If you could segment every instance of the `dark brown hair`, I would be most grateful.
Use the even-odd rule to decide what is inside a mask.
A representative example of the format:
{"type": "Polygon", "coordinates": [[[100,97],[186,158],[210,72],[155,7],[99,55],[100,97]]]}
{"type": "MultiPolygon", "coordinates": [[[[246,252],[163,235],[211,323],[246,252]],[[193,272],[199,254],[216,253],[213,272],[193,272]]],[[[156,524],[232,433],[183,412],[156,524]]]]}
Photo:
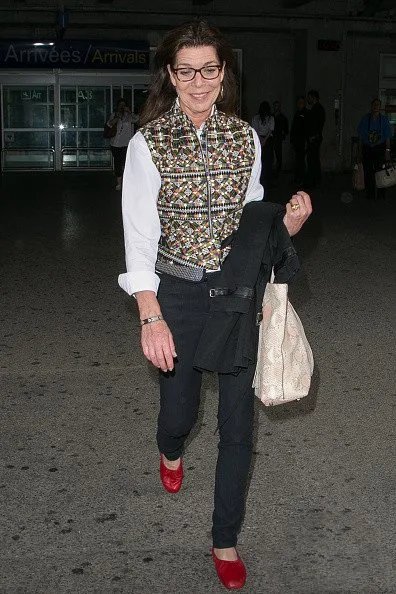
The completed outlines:
{"type": "Polygon", "coordinates": [[[317,90],[310,90],[307,95],[308,96],[315,98],[318,102],[320,98],[317,90]]]}
{"type": "Polygon", "coordinates": [[[183,48],[210,46],[215,49],[220,64],[225,63],[223,85],[223,91],[219,96],[216,104],[219,110],[229,115],[235,114],[237,102],[237,85],[234,71],[235,57],[230,44],[217,29],[202,20],[198,20],[180,26],[170,31],[162,40],[157,49],[154,60],[154,67],[149,95],[143,107],[139,122],[141,126],[159,117],[171,108],[177,96],[175,88],[172,83],[167,68],[168,63],[172,68],[175,63],[177,52],[183,48]]]}
{"type": "Polygon", "coordinates": [[[259,110],[259,115],[262,122],[262,123],[266,122],[264,121],[271,116],[271,107],[268,101],[264,101],[260,103],[259,110]]]}

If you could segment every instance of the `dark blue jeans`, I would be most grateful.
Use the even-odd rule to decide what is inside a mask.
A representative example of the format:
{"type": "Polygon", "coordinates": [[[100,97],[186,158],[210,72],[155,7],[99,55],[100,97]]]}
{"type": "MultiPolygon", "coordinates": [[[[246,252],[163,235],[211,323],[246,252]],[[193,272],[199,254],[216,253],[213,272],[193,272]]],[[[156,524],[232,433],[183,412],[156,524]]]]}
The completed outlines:
{"type": "MultiPolygon", "coordinates": [[[[195,282],[186,281],[162,274],[158,297],[162,312],[173,334],[176,350],[178,356],[174,371],[168,374],[160,373],[160,410],[158,420],[157,441],[159,450],[170,460],[175,460],[182,455],[185,440],[196,422],[198,414],[202,376],[201,372],[193,368],[192,363],[197,345],[209,310],[209,294],[207,281],[195,282]]],[[[243,517],[245,504],[245,494],[252,452],[252,441],[254,410],[254,397],[252,385],[255,365],[237,374],[219,374],[219,403],[218,407],[219,449],[216,471],[212,536],[214,548],[226,548],[235,546],[243,517]]]]}

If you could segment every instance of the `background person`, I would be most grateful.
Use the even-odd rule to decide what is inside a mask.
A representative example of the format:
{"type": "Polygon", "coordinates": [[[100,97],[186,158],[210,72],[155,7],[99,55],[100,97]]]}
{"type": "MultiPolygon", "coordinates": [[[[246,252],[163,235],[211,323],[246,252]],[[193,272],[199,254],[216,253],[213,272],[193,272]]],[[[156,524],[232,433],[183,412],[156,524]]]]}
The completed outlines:
{"type": "Polygon", "coordinates": [[[116,177],[116,190],[121,190],[122,184],[122,177],[124,169],[127,149],[130,140],[134,134],[134,125],[138,120],[138,116],[132,113],[126,99],[120,98],[117,103],[116,110],[111,115],[106,125],[110,127],[117,126],[117,132],[110,140],[110,147],[113,157],[114,173],[116,177]]]}
{"type": "Polygon", "coordinates": [[[274,138],[274,146],[275,166],[276,176],[278,176],[282,168],[283,158],[283,144],[289,132],[289,125],[287,117],[282,113],[281,109],[281,105],[279,101],[275,101],[273,104],[273,109],[274,123],[275,123],[273,136],[274,138]]]}
{"type": "Polygon", "coordinates": [[[359,154],[363,165],[366,196],[369,199],[377,198],[382,199],[385,197],[385,188],[376,189],[375,178],[375,171],[380,170],[384,163],[391,161],[391,146],[392,130],[387,116],[380,113],[381,107],[381,101],[377,98],[372,101],[370,112],[362,117],[357,130],[359,137],[359,154]]]}
{"type": "MultiPolygon", "coordinates": [[[[260,142],[252,128],[236,116],[237,86],[233,71],[233,54],[231,46],[216,29],[201,20],[171,30],[157,47],[151,89],[140,118],[140,129],[130,142],[125,169],[122,201],[127,271],[119,276],[119,284],[127,293],[136,297],[141,323],[141,343],[144,354],[160,371],[160,407],[157,429],[157,442],[160,455],[160,477],[165,489],[173,494],[180,490],[183,478],[183,445],[198,417],[202,373],[193,366],[194,355],[209,312],[209,290],[220,269],[222,241],[237,229],[245,202],[262,201],[263,189],[259,182],[260,168],[260,142]]],[[[241,588],[245,582],[246,570],[235,548],[243,516],[248,473],[251,460],[254,405],[252,383],[255,365],[234,374],[219,373],[219,398],[218,421],[220,441],[216,471],[212,533],[213,541],[212,556],[219,579],[229,589],[241,588]]],[[[284,222],[291,235],[299,230],[311,212],[309,196],[301,191],[287,204],[284,222]]]]}
{"type": "Polygon", "coordinates": [[[306,101],[304,96],[299,96],[297,99],[297,109],[294,115],[292,122],[290,136],[290,141],[293,147],[295,155],[294,174],[294,182],[303,183],[305,179],[306,169],[306,147],[308,135],[308,129],[307,124],[309,113],[306,107],[306,101]]]}
{"type": "Polygon", "coordinates": [[[319,93],[315,90],[310,90],[307,96],[307,101],[311,108],[308,115],[307,146],[306,152],[307,164],[307,172],[306,181],[307,187],[315,187],[321,183],[321,172],[320,149],[323,138],[323,130],[326,118],[324,109],[320,102],[319,93]]]}
{"type": "Polygon", "coordinates": [[[252,122],[252,126],[257,133],[260,141],[261,149],[261,160],[262,166],[260,180],[265,192],[271,185],[274,140],[273,136],[275,127],[275,122],[274,117],[271,112],[270,102],[264,101],[260,104],[258,114],[253,117],[252,122]]]}

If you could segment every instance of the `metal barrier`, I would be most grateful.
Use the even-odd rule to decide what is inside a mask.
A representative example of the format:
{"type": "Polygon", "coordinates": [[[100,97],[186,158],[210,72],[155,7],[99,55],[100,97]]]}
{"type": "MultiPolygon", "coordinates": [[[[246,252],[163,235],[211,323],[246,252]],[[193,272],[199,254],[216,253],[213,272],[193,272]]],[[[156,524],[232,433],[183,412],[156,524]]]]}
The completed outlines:
{"type": "MultiPolygon", "coordinates": [[[[55,149],[25,148],[6,148],[1,150],[1,171],[55,171],[56,166],[55,149]]],[[[111,170],[113,166],[111,151],[108,147],[88,148],[64,147],[61,151],[61,170],[71,169],[98,170],[111,170]],[[70,161],[67,165],[67,158],[69,152],[70,161]]]]}
{"type": "Polygon", "coordinates": [[[92,170],[98,169],[101,170],[112,170],[112,156],[108,147],[83,148],[71,147],[63,147],[61,150],[62,157],[61,162],[61,166],[62,170],[67,169],[80,169],[82,168],[92,170]],[[69,166],[65,157],[70,156],[69,163],[69,166]],[[102,155],[102,160],[97,158],[102,155]]]}
{"type": "Polygon", "coordinates": [[[53,148],[49,149],[31,148],[7,148],[1,150],[1,171],[26,171],[49,170],[55,170],[55,151],[53,148]],[[14,155],[14,159],[11,159],[11,164],[7,159],[7,154],[14,155]],[[38,160],[40,153],[44,158],[44,160],[38,160]],[[32,156],[37,158],[31,158],[32,156]]]}

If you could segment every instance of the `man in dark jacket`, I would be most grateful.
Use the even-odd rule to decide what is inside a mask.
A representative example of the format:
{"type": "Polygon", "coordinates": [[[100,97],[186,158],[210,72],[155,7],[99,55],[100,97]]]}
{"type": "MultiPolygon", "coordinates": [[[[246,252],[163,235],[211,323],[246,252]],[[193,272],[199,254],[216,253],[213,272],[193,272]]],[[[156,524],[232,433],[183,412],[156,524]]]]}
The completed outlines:
{"type": "Polygon", "coordinates": [[[308,131],[307,154],[307,176],[306,183],[307,187],[315,187],[320,183],[321,179],[320,147],[323,139],[323,129],[325,121],[325,111],[319,100],[319,93],[315,89],[308,92],[307,100],[311,108],[308,119],[308,131]]]}
{"type": "Polygon", "coordinates": [[[303,183],[306,172],[306,163],[305,159],[307,139],[308,138],[307,129],[309,112],[306,107],[306,101],[304,96],[299,96],[297,99],[297,109],[294,115],[291,128],[290,141],[293,147],[295,154],[294,181],[298,183],[303,183]]]}

